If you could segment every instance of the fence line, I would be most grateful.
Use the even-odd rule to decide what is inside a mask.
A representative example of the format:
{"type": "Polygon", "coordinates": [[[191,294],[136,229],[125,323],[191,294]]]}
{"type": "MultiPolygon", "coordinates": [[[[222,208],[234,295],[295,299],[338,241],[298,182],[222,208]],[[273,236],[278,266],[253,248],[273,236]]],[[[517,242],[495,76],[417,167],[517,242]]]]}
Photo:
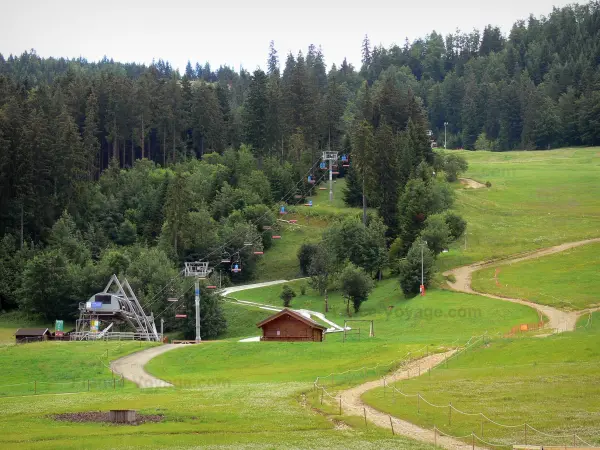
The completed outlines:
{"type": "MultiPolygon", "coordinates": [[[[382,378],[384,390],[384,397],[386,387],[391,387],[394,392],[406,397],[412,398],[417,397],[418,401],[422,400],[429,405],[436,408],[448,408],[466,416],[479,416],[482,420],[482,427],[484,419],[488,422],[501,427],[510,429],[523,428],[525,435],[525,442],[527,439],[527,428],[543,436],[558,439],[573,439],[573,444],[577,440],[589,447],[594,447],[575,433],[566,435],[553,435],[537,429],[526,422],[518,425],[509,425],[494,421],[482,412],[474,413],[465,412],[453,406],[451,402],[447,405],[437,405],[430,402],[419,393],[415,394],[408,394],[398,389],[394,386],[388,385],[385,374],[382,378]]],[[[313,385],[316,391],[321,390],[321,404],[324,395],[333,400],[339,402],[340,414],[342,413],[342,404],[347,403],[342,400],[341,395],[336,396],[327,391],[325,387],[319,384],[320,379],[342,375],[346,373],[355,371],[375,369],[382,365],[378,364],[370,368],[351,369],[340,373],[333,373],[323,377],[317,377],[313,385]]],[[[473,432],[465,436],[454,436],[444,432],[435,426],[432,432],[459,440],[471,437],[473,448],[475,439],[487,445],[494,447],[511,447],[518,443],[505,444],[491,443],[483,439],[483,434],[480,436],[473,432]]],[[[456,357],[460,354],[465,352],[476,344],[481,340],[485,341],[487,332],[479,336],[473,336],[459,349],[435,367],[439,367],[451,359],[456,357]]],[[[389,364],[390,366],[396,364],[399,368],[415,360],[409,359],[410,355],[423,350],[421,349],[416,351],[408,352],[403,360],[395,362],[389,364]]],[[[394,434],[391,418],[390,415],[390,425],[394,434]]],[[[365,421],[366,419],[366,409],[365,411],[365,421]]]]}
{"type": "MultiPolygon", "coordinates": [[[[39,390],[37,386],[44,385],[81,385],[83,388],[76,391],[64,392],[59,393],[73,393],[90,391],[93,386],[103,385],[110,387],[115,391],[118,387],[123,389],[125,380],[122,375],[116,376],[109,365],[102,359],[109,349],[104,349],[101,353],[95,355],[101,365],[112,373],[112,377],[104,379],[103,378],[97,379],[93,378],[59,382],[33,380],[28,382],[0,385],[0,391],[5,388],[10,388],[20,386],[31,386],[24,394],[21,392],[0,392],[0,398],[10,396],[16,393],[26,395],[37,395],[39,390]]],[[[113,353],[119,350],[126,342],[122,342],[115,347],[110,349],[113,353]]]]}

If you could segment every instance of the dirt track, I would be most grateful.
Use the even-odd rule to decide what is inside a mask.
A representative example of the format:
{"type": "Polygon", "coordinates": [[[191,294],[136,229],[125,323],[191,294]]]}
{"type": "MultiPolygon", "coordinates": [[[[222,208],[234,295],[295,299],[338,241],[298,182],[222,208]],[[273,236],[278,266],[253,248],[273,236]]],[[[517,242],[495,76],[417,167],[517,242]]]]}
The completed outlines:
{"type": "MultiPolygon", "coordinates": [[[[434,431],[422,428],[416,425],[381,412],[363,403],[361,396],[367,391],[383,385],[381,379],[362,384],[356,387],[341,392],[343,408],[343,413],[364,417],[364,410],[369,421],[382,428],[391,429],[390,417],[392,421],[395,434],[405,436],[423,442],[432,443],[436,442],[441,447],[452,450],[463,449],[472,446],[456,439],[440,435],[434,436],[434,431]]],[[[454,353],[454,349],[445,353],[434,354],[413,362],[385,378],[387,383],[409,378],[409,370],[414,375],[420,370],[424,375],[427,370],[441,363],[454,353]]]]}
{"type": "Polygon", "coordinates": [[[596,242],[600,242],[600,237],[586,240],[568,243],[534,251],[500,260],[488,261],[480,262],[443,272],[445,276],[452,275],[455,277],[455,282],[448,282],[449,286],[454,290],[461,292],[477,294],[491,298],[517,303],[529,306],[543,313],[549,320],[547,326],[549,328],[554,329],[558,332],[574,331],[578,317],[589,312],[598,309],[591,310],[575,311],[569,312],[560,310],[551,306],[543,305],[520,299],[505,297],[479,292],[472,289],[471,285],[472,273],[487,267],[499,265],[504,265],[541,257],[557,253],[583,245],[596,242]]]}
{"type": "Polygon", "coordinates": [[[160,379],[156,378],[149,374],[144,370],[144,366],[153,358],[161,354],[178,348],[185,347],[185,345],[166,344],[157,347],[153,347],[149,349],[134,353],[114,361],[110,365],[112,370],[116,373],[121,375],[128,380],[134,382],[141,388],[173,387],[173,385],[160,379]]]}
{"type": "Polygon", "coordinates": [[[459,178],[459,181],[464,185],[469,188],[479,189],[480,188],[484,188],[487,186],[486,185],[475,180],[468,178],[459,178]]]}

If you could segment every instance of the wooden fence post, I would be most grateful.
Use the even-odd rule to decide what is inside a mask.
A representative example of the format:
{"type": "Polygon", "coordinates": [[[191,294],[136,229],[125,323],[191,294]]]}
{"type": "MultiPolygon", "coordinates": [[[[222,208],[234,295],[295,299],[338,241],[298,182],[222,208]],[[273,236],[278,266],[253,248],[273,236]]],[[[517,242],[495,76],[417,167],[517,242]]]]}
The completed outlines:
{"type": "Polygon", "coordinates": [[[527,425],[525,422],[524,427],[524,433],[525,445],[527,445],[527,425]]]}
{"type": "Polygon", "coordinates": [[[450,401],[449,406],[449,426],[451,426],[451,417],[452,405],[450,401]]]}
{"type": "Polygon", "coordinates": [[[420,393],[418,393],[417,396],[417,402],[418,410],[418,414],[420,414],[420,393]]]}
{"type": "Polygon", "coordinates": [[[367,429],[367,422],[366,409],[367,408],[363,407],[364,415],[365,426],[367,429]]]}
{"type": "Polygon", "coordinates": [[[434,447],[437,447],[437,429],[435,425],[434,426],[434,447]]]}
{"type": "Polygon", "coordinates": [[[472,434],[472,450],[476,449],[475,448],[475,443],[474,436],[475,436],[473,432],[472,434]]]}
{"type": "Polygon", "coordinates": [[[390,424],[393,437],[395,435],[393,426],[393,422],[391,416],[389,416],[390,424]]]}
{"type": "Polygon", "coordinates": [[[480,431],[482,439],[484,438],[484,420],[483,413],[480,413],[481,417],[481,429],[480,431]]]}
{"type": "Polygon", "coordinates": [[[321,391],[321,396],[320,403],[322,406],[323,402],[324,388],[322,386],[321,391]]]}
{"type": "Polygon", "coordinates": [[[342,415],[342,399],[340,394],[339,401],[339,415],[342,415]]]}
{"type": "Polygon", "coordinates": [[[90,389],[90,381],[88,378],[87,383],[87,390],[89,393],[90,389]]]}

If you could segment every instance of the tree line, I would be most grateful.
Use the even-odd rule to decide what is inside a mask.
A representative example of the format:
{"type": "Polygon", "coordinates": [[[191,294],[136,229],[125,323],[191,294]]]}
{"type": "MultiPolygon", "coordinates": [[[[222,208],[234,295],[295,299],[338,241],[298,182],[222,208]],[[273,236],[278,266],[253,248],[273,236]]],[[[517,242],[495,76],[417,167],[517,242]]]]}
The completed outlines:
{"type": "MultiPolygon", "coordinates": [[[[328,68],[322,50],[314,45],[281,61],[272,41],[265,70],[249,71],[189,63],[182,75],[162,59],[149,65],[123,64],[107,59],[91,63],[84,59],[42,58],[32,51],[0,58],[0,234],[2,238],[0,296],[3,308],[35,302],[33,286],[44,277],[43,267],[65,267],[64,284],[44,291],[44,295],[76,301],[64,293],[77,291],[77,299],[94,290],[80,281],[86,270],[127,272],[129,267],[160,262],[172,272],[183,262],[214,252],[221,244],[249,239],[265,248],[271,244],[265,233],[281,198],[291,190],[302,199],[310,189],[305,174],[328,148],[350,156],[350,169],[339,169],[347,178],[346,203],[378,208],[385,246],[395,248],[399,259],[406,258],[427,227],[439,242],[455,237],[458,220],[444,215],[450,204],[442,179],[452,181],[465,166],[459,157],[432,152],[431,140],[441,143],[446,129],[448,146],[490,150],[541,149],[562,145],[597,144],[600,140],[600,38],[600,8],[597,2],[555,9],[547,16],[517,22],[506,37],[495,27],[444,36],[434,33],[403,46],[373,47],[365,36],[361,68],[355,68],[345,60],[328,68]],[[70,284],[84,290],[65,289],[70,284]]],[[[239,279],[252,276],[254,256],[248,250],[239,255],[245,270],[232,276],[239,279]]],[[[142,298],[153,298],[157,285],[144,278],[142,298]]],[[[353,264],[372,273],[379,266],[355,260],[353,264]]],[[[362,227],[371,226],[366,214],[362,218],[362,227]]]]}

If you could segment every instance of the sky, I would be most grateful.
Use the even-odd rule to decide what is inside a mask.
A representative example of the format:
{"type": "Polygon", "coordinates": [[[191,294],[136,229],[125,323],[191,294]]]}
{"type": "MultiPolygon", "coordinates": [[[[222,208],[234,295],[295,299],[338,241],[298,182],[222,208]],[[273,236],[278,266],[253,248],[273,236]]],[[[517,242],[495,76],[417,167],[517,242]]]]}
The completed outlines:
{"type": "Polygon", "coordinates": [[[105,55],[117,61],[150,63],[161,58],[183,71],[188,60],[210,63],[213,69],[226,64],[237,70],[241,67],[253,72],[258,66],[265,69],[270,40],[274,41],[282,66],[289,51],[296,55],[300,49],[304,54],[311,43],[322,47],[327,65],[338,64],[346,57],[356,68],[360,66],[362,40],[367,33],[372,44],[402,45],[406,37],[411,41],[435,31],[444,35],[457,30],[470,31],[474,28],[482,29],[488,24],[499,26],[506,35],[516,20],[525,19],[532,13],[537,16],[550,14],[553,6],[560,7],[572,2],[557,0],[508,0],[489,2],[484,0],[424,1],[381,0],[377,2],[350,0],[303,0],[290,2],[283,0],[228,0],[224,1],[182,0],[126,0],[80,1],[66,0],[0,0],[0,53],[6,56],[33,49],[42,57],[83,57],[90,61],[100,60],[105,55]]]}

